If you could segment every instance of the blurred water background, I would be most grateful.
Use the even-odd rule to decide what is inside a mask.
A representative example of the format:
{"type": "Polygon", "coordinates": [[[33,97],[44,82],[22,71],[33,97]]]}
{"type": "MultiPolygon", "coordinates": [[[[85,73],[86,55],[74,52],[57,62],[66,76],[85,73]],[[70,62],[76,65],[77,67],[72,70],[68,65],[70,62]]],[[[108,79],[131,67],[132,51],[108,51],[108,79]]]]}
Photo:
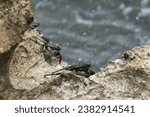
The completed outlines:
{"type": "Polygon", "coordinates": [[[92,64],[92,68],[97,71],[101,67],[106,66],[108,59],[115,59],[120,57],[122,52],[126,50],[130,49],[137,45],[148,44],[150,43],[150,0],[31,0],[35,14],[35,16],[38,21],[41,24],[39,28],[44,35],[49,38],[52,42],[56,44],[62,48],[61,53],[63,56],[63,60],[71,64],[78,63],[76,64],[84,63],[88,63],[92,64]]]}

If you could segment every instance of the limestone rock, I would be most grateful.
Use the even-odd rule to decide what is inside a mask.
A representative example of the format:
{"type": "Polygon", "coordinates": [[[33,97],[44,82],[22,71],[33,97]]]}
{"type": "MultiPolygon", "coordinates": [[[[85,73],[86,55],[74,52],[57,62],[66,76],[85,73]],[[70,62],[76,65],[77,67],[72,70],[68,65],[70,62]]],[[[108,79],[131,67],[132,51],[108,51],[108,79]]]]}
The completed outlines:
{"type": "Polygon", "coordinates": [[[149,55],[150,45],[144,45],[135,48],[124,53],[122,59],[118,59],[114,61],[110,60],[107,67],[100,70],[99,72],[88,78],[75,74],[71,72],[63,72],[59,75],[56,76],[52,81],[44,82],[44,83],[28,92],[23,93],[22,97],[16,98],[19,99],[104,99],[150,99],[150,88],[149,90],[150,82],[150,57],[149,55]]]}
{"type": "Polygon", "coordinates": [[[0,53],[3,53],[9,50],[10,50],[10,48],[17,44],[22,40],[20,36],[20,35],[24,33],[24,32],[27,28],[28,25],[27,24],[31,23],[30,20],[32,19],[33,15],[31,8],[31,4],[25,0],[4,0],[6,1],[1,1],[0,8],[0,53]]]}
{"type": "MultiPolygon", "coordinates": [[[[45,40],[43,40],[40,34],[37,30],[30,30],[26,31],[22,38],[23,38],[23,41],[19,43],[13,54],[9,67],[9,78],[12,85],[17,89],[23,89],[30,90],[38,86],[42,83],[50,79],[44,78],[44,75],[52,72],[63,67],[63,63],[58,63],[61,61],[59,57],[59,52],[57,52],[58,55],[49,56],[49,63],[45,61],[44,54],[45,50],[43,50],[43,47],[49,42],[45,42],[45,40]],[[50,59],[53,58],[54,60],[50,59]]],[[[52,54],[53,50],[47,50],[51,52],[52,54]]],[[[51,48],[51,46],[48,47],[51,48]]]]}
{"type": "Polygon", "coordinates": [[[94,75],[90,77],[91,80],[97,83],[104,88],[103,92],[106,97],[105,99],[150,99],[150,88],[149,90],[150,82],[150,57],[149,55],[150,45],[145,45],[137,47],[136,47],[133,49],[124,53],[123,56],[124,59],[113,61],[110,62],[107,67],[101,70],[101,71],[94,75]]]}
{"type": "Polygon", "coordinates": [[[133,49],[128,51],[123,54],[122,58],[114,61],[110,60],[106,68],[101,68],[100,71],[93,75],[88,77],[84,77],[88,75],[79,74],[83,71],[80,68],[78,72],[76,72],[66,69],[65,69],[68,65],[61,61],[61,56],[59,52],[59,48],[48,42],[36,29],[30,28],[30,24],[33,20],[33,16],[32,12],[31,5],[28,1],[24,0],[9,0],[7,1],[1,0],[0,9],[0,65],[1,63],[0,72],[0,99],[150,99],[150,45],[145,45],[133,48],[133,49]]]}

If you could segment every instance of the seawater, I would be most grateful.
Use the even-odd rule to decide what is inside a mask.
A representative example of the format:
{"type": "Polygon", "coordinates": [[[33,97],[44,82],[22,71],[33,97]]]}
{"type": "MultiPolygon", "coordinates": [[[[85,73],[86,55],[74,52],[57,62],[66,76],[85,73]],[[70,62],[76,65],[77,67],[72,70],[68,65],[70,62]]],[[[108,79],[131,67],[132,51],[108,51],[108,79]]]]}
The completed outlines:
{"type": "Polygon", "coordinates": [[[41,24],[39,28],[44,35],[49,38],[52,42],[56,44],[62,48],[61,53],[63,56],[63,60],[71,64],[89,63],[92,64],[92,68],[97,71],[101,67],[106,66],[108,59],[115,59],[121,57],[121,53],[138,45],[146,44],[150,44],[150,0],[35,0],[31,0],[33,5],[34,13],[35,11],[35,16],[38,21],[41,24]]]}

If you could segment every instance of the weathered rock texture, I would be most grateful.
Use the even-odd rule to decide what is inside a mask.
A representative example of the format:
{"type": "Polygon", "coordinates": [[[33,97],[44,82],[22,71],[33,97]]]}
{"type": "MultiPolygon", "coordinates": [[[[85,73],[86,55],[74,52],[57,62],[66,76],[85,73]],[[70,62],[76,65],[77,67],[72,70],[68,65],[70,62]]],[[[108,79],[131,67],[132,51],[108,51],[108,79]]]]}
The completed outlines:
{"type": "Polygon", "coordinates": [[[33,16],[31,8],[31,4],[30,4],[24,0],[2,0],[3,1],[0,1],[1,5],[0,3],[0,53],[3,53],[9,50],[10,50],[10,48],[17,44],[22,40],[21,37],[21,33],[22,35],[27,28],[29,23],[30,25],[32,19],[32,15],[33,16]]]}
{"type": "Polygon", "coordinates": [[[41,35],[39,31],[30,26],[33,20],[33,15],[30,2],[23,0],[9,0],[5,1],[1,0],[0,9],[0,99],[150,99],[150,45],[144,45],[123,53],[122,59],[118,59],[114,61],[110,60],[107,67],[102,69],[97,73],[90,76],[93,72],[89,72],[89,65],[87,68],[83,67],[70,68],[61,60],[61,56],[59,52],[60,49],[50,42],[41,35]]]}

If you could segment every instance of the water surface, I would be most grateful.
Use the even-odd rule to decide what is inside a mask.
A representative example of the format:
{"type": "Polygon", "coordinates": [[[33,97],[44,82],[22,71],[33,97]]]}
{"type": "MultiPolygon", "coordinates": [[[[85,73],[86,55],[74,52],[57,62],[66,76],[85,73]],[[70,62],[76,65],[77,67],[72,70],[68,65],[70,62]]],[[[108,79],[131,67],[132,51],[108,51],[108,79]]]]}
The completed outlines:
{"type": "Polygon", "coordinates": [[[33,4],[33,8],[35,13],[35,16],[40,23],[40,27],[39,27],[43,34],[47,37],[53,42],[62,48],[61,52],[63,56],[64,61],[66,61],[70,64],[77,63],[77,64],[82,63],[91,63],[93,69],[97,70],[101,67],[106,66],[108,59],[115,59],[120,57],[121,52],[132,48],[135,46],[150,43],[150,0],[31,0],[33,4]]]}

